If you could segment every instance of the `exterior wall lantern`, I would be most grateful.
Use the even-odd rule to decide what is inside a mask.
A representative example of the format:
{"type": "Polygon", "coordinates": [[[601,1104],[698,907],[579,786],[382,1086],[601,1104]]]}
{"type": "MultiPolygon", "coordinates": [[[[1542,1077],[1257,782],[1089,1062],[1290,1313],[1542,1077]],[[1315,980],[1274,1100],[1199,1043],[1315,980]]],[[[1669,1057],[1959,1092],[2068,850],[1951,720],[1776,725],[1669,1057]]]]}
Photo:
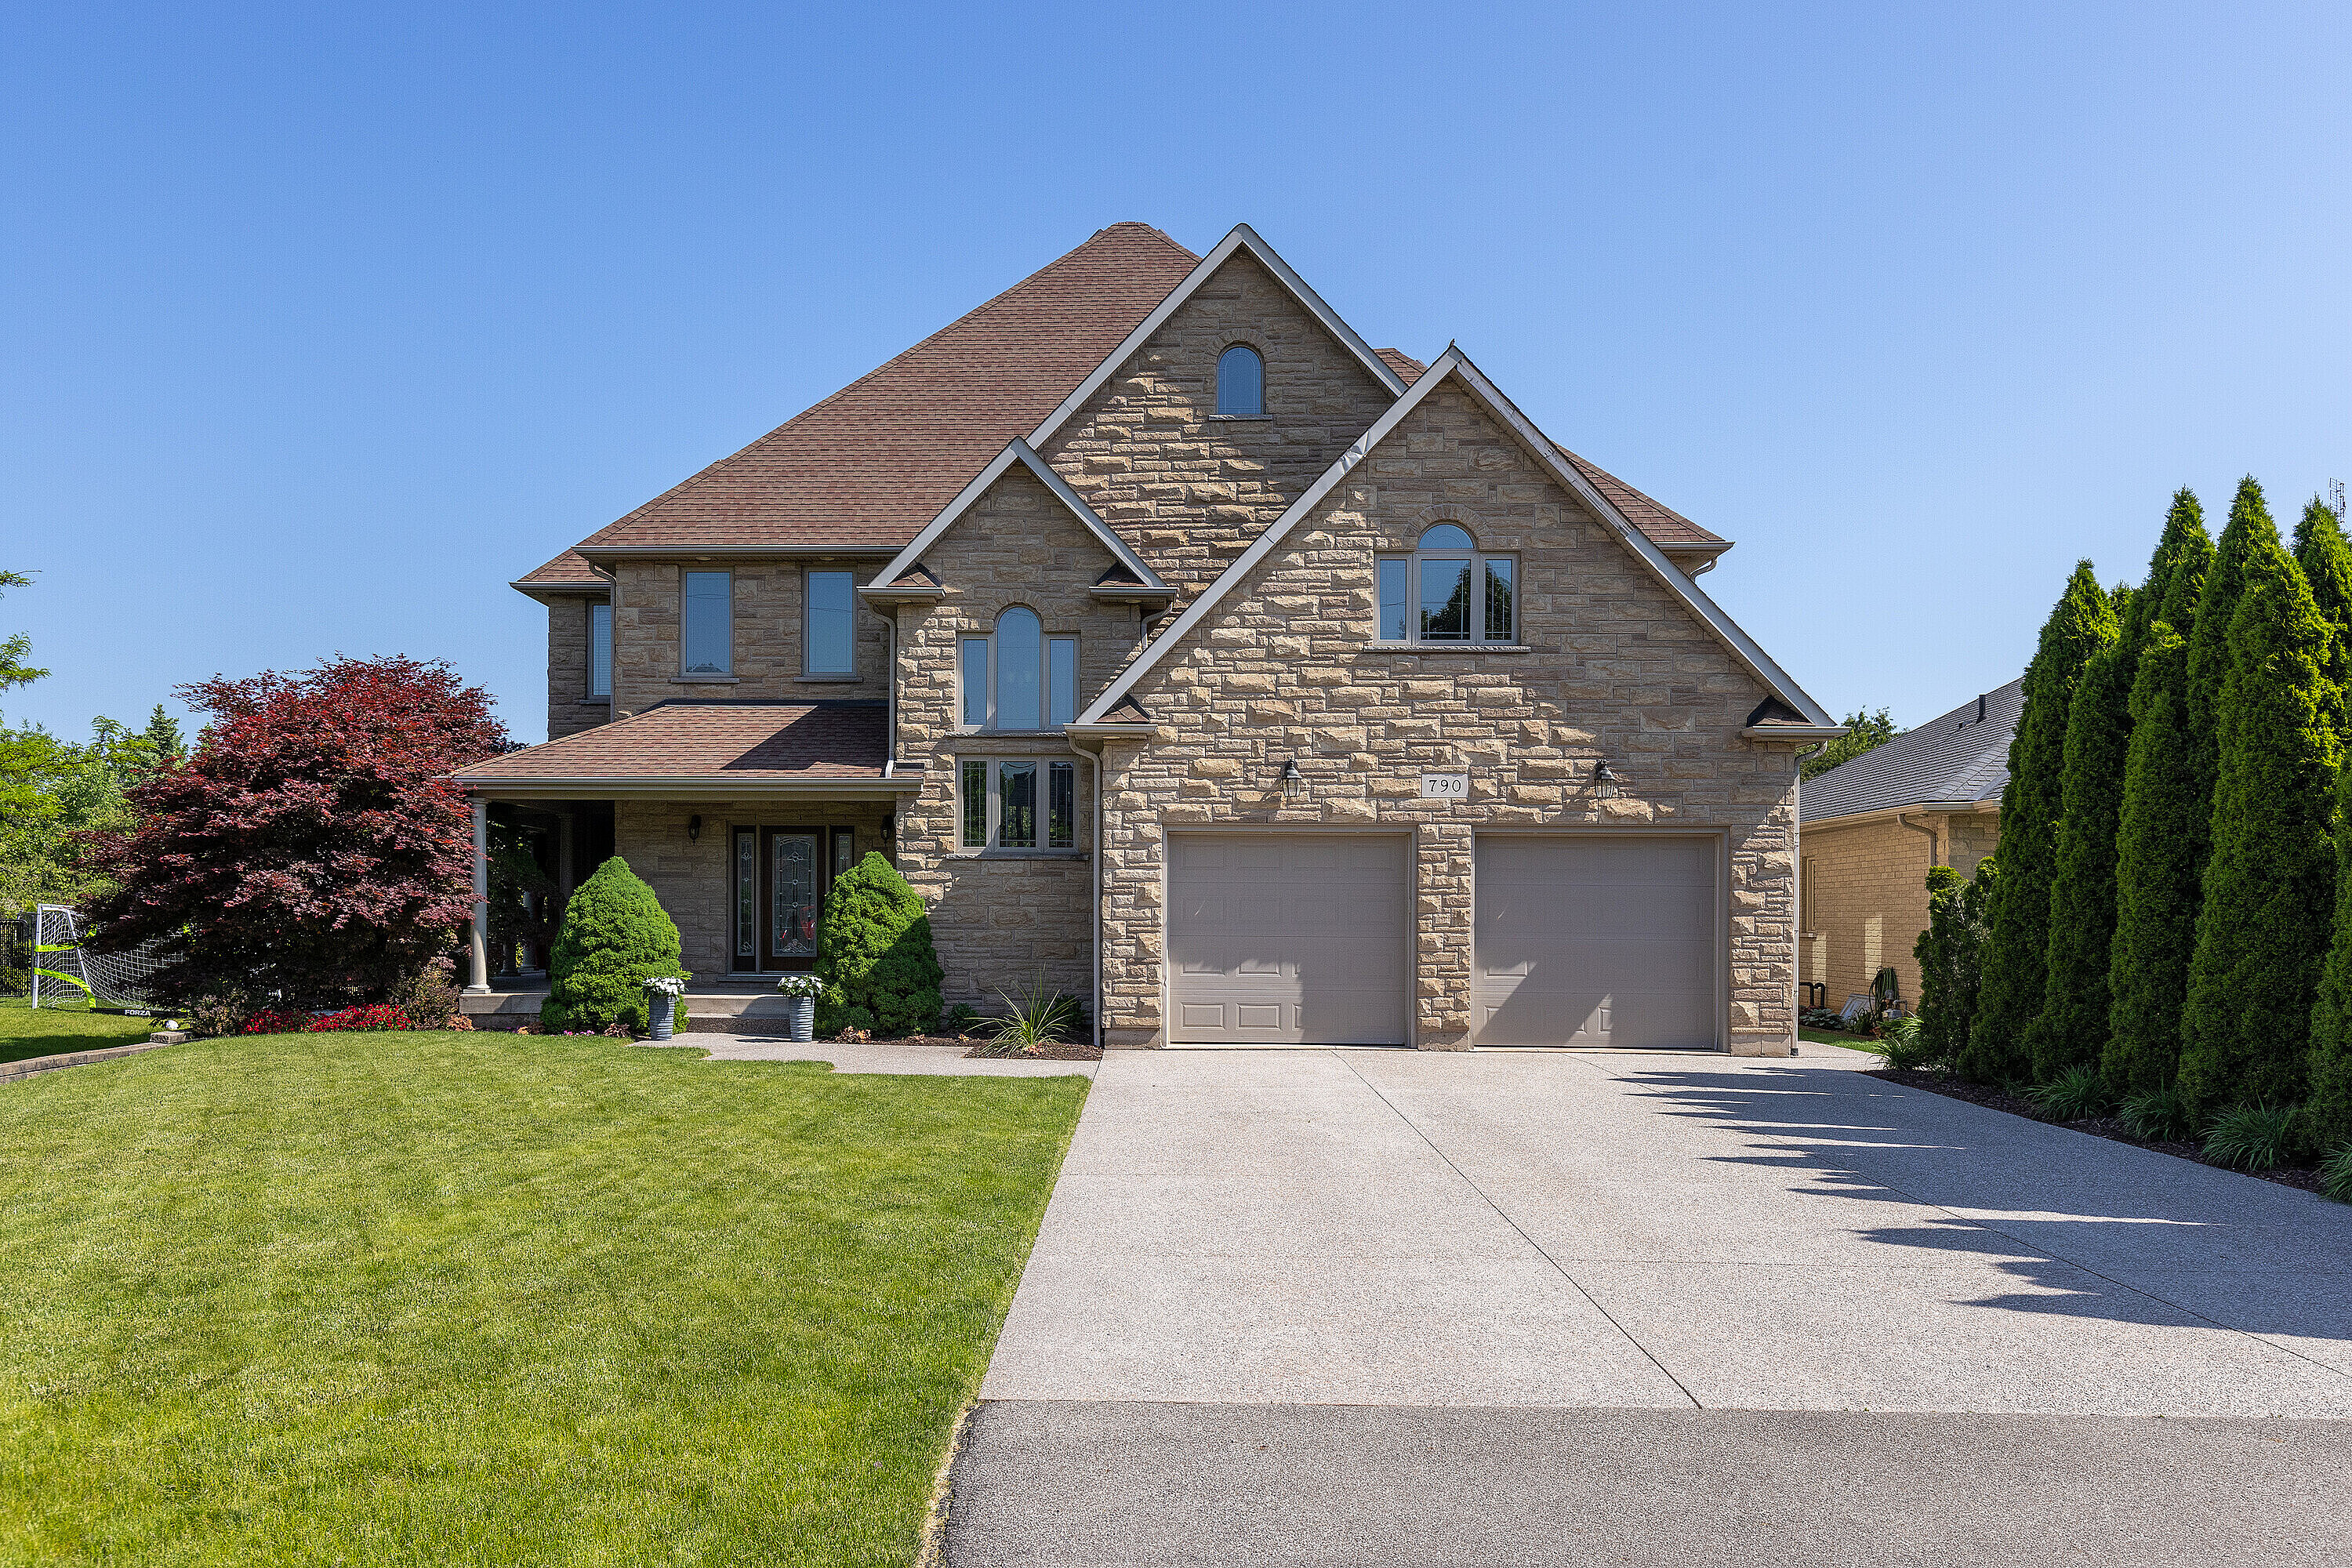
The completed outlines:
{"type": "Polygon", "coordinates": [[[1591,776],[1596,797],[1603,800],[1618,796],[1621,778],[1614,771],[1605,757],[1596,763],[1591,776]]]}
{"type": "Polygon", "coordinates": [[[686,827],[689,842],[698,842],[701,832],[702,819],[698,814],[691,816],[686,827]]]}
{"type": "Polygon", "coordinates": [[[1303,799],[1306,794],[1306,783],[1294,757],[1286,760],[1280,776],[1280,784],[1286,803],[1295,804],[1303,799]]]}

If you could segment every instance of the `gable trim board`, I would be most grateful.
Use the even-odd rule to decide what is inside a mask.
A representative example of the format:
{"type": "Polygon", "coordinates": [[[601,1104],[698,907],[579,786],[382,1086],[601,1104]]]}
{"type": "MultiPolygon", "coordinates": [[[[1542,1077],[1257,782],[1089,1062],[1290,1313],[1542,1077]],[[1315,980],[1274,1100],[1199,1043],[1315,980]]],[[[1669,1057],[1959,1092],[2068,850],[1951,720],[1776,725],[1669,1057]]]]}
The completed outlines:
{"type": "Polygon", "coordinates": [[[1176,312],[1234,253],[1246,249],[1282,286],[1395,397],[1408,390],[1400,377],[1246,223],[1239,224],[1195,266],[1193,269],[1027,437],[1030,446],[1043,446],[1103,387],[1122,364],[1142,349],[1176,312]]]}
{"type": "MultiPolygon", "coordinates": [[[[1016,437],[902,550],[876,576],[862,592],[878,597],[913,596],[905,589],[892,586],[900,576],[917,565],[923,554],[1017,462],[1028,468],[1105,546],[1137,578],[1141,589],[1154,595],[1173,594],[1158,575],[1035,451],[1029,442],[1016,437]]],[[[930,597],[930,590],[917,591],[930,597]]]]}
{"type": "Polygon", "coordinates": [[[1456,346],[1450,344],[1445,353],[1236,560],[1077,717],[1079,725],[1097,724],[1166,653],[1204,620],[1213,609],[1276,549],[1299,521],[1309,513],[1437,387],[1454,376],[1560,486],[1571,492],[1651,569],[1657,580],[1695,613],[1759,683],[1807,720],[1807,728],[1776,727],[1761,739],[1820,740],[1843,733],[1845,728],[1789,677],[1744,631],[1667,560],[1664,552],[1583,478],[1456,346]]]}

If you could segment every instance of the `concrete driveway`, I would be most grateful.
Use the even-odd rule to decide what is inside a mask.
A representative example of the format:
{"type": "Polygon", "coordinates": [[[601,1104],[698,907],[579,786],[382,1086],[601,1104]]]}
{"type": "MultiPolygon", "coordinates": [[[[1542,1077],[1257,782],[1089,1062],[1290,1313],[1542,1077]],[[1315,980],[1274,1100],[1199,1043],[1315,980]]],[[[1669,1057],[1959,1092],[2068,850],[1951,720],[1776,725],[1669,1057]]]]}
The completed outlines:
{"type": "Polygon", "coordinates": [[[1851,1052],[1768,1066],[1714,1057],[1209,1051],[1116,1054],[1104,1063],[985,1383],[950,1510],[951,1562],[1570,1562],[1622,1561],[1748,1561],[1767,1538],[1782,1562],[2006,1561],[2022,1521],[2049,1515],[2106,1521],[2062,1561],[2325,1562],[2352,1548],[2352,1507],[2340,1482],[2352,1416],[2352,1211],[2305,1194],[1875,1081],[1851,1052]],[[1800,1509],[1766,1534],[1738,1497],[1760,1477],[1781,1501],[1834,1481],[1837,1507],[1800,1509]]]}

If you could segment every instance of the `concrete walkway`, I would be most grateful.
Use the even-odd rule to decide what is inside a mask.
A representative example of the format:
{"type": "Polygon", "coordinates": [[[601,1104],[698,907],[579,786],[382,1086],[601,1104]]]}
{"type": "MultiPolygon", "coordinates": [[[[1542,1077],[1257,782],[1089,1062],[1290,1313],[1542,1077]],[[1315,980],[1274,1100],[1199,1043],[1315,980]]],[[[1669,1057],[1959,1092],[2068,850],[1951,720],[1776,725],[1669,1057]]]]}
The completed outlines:
{"type": "MultiPolygon", "coordinates": [[[[2344,1512],[2313,1513],[2295,1489],[2342,1462],[2352,1406],[2352,1210],[2296,1191],[1877,1082],[1851,1052],[1773,1065],[1707,1058],[1327,1051],[1118,1053],[1104,1063],[989,1373],[950,1511],[952,1560],[967,1563],[1197,1560],[1076,1552],[1048,1473],[1084,1452],[1095,1493],[1131,1533],[1182,1514],[1196,1486],[1226,1497],[1235,1557],[1324,1563],[1329,1531],[1286,1553],[1250,1530],[1328,1492],[1247,1502],[1259,1440],[1330,1484],[1356,1474],[1372,1494],[1421,1496],[1430,1554],[1381,1552],[1382,1562],[1574,1561],[1508,1554],[1472,1527],[1511,1496],[1527,1529],[1591,1506],[1567,1475],[1660,1475],[1649,1506],[1666,1510],[1742,1453],[1766,1471],[1861,1445],[1885,1412],[1915,1414],[1885,1519],[1989,1516],[1937,1545],[1958,1561],[2002,1561],[1996,1480],[1969,1458],[1987,1443],[2029,1476],[2058,1464],[2097,1497],[2163,1499],[2195,1445],[2266,1444],[2180,1550],[2215,1563],[2241,1546],[2309,1524],[2331,1548],[2352,1544],[2344,1512]],[[1223,1488],[1199,1470],[1216,1453],[1238,1455],[1223,1488]]],[[[1706,1525],[1658,1538],[1694,1552],[1706,1525]]]]}

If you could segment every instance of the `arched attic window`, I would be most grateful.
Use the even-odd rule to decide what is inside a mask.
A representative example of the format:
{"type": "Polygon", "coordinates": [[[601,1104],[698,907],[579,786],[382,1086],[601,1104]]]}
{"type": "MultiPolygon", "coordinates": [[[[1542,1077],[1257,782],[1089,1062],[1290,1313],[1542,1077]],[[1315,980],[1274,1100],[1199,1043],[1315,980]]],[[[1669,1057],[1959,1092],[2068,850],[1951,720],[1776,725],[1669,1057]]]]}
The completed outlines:
{"type": "Polygon", "coordinates": [[[1217,364],[1217,415],[1229,417],[1253,417],[1264,415],[1264,368],[1261,355],[1245,344],[1235,344],[1223,351],[1217,364]]]}
{"type": "Polygon", "coordinates": [[[1513,644],[1517,637],[1515,557],[1480,552],[1469,530],[1455,522],[1438,522],[1424,531],[1412,552],[1381,556],[1379,561],[1379,618],[1376,638],[1384,642],[1513,644]]]}
{"type": "Polygon", "coordinates": [[[1039,616],[1030,608],[1015,605],[998,614],[992,633],[962,637],[960,655],[961,710],[964,728],[977,730],[1034,731],[1068,724],[1076,717],[1076,637],[1066,636],[1045,637],[1039,616]]]}

